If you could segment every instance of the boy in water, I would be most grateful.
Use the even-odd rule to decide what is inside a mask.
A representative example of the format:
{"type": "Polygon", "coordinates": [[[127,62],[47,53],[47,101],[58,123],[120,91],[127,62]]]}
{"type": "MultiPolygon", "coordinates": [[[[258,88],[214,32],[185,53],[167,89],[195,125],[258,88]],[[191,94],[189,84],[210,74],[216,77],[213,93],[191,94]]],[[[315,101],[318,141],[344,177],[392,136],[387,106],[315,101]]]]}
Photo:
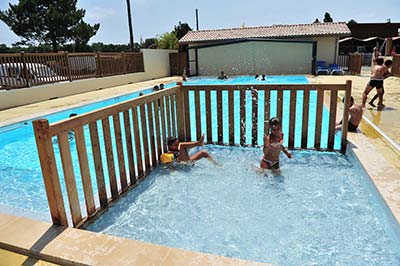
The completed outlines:
{"type": "Polygon", "coordinates": [[[383,81],[388,72],[388,71],[387,67],[383,65],[384,59],[382,58],[377,58],[376,60],[376,64],[373,69],[372,72],[370,80],[367,85],[363,93],[362,98],[362,107],[365,108],[366,100],[367,100],[367,96],[372,89],[376,88],[378,95],[379,99],[378,104],[378,108],[382,108],[383,106],[383,96],[382,92],[383,86],[383,81]]]}
{"type": "Polygon", "coordinates": [[[264,155],[260,163],[260,167],[263,169],[270,169],[276,174],[280,174],[279,155],[282,150],[288,158],[293,158],[292,154],[283,146],[283,136],[281,123],[279,119],[275,117],[270,119],[269,123],[270,125],[270,133],[264,137],[264,144],[263,151],[264,155]]]}
{"type": "Polygon", "coordinates": [[[178,138],[174,137],[172,137],[167,140],[168,152],[169,154],[173,154],[176,161],[180,162],[195,161],[204,158],[206,158],[213,162],[215,161],[213,159],[206,150],[202,150],[198,152],[191,156],[188,154],[189,149],[200,146],[204,146],[204,135],[202,135],[199,139],[198,141],[192,142],[180,142],[178,138]]]}
{"type": "MultiPolygon", "coordinates": [[[[386,65],[387,71],[384,75],[384,79],[385,79],[391,76],[392,75],[390,71],[389,72],[389,67],[390,69],[393,63],[393,61],[391,60],[386,60],[384,63],[385,67],[386,65]]],[[[370,102],[369,100],[369,104],[373,107],[376,107],[374,103],[374,102],[379,96],[379,94],[376,94],[371,100],[370,102]]],[[[382,97],[383,99],[384,91],[384,87],[382,87],[382,97]]],[[[383,103],[382,105],[384,106],[383,103]]]]}
{"type": "MultiPolygon", "coordinates": [[[[359,104],[355,104],[354,99],[351,95],[350,99],[349,114],[350,116],[348,122],[348,131],[351,132],[357,132],[357,129],[362,119],[363,110],[361,106],[359,104]]],[[[342,119],[340,122],[336,124],[335,130],[341,130],[342,126],[342,119]]],[[[343,104],[345,100],[345,98],[344,97],[342,100],[343,104]]]]}

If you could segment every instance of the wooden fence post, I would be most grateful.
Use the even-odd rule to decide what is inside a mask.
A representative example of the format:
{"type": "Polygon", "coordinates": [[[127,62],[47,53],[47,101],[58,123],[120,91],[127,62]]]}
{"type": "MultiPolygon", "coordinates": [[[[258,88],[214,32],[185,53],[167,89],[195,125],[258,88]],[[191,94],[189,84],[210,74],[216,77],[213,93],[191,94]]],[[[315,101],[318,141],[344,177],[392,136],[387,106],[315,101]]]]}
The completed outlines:
{"type": "Polygon", "coordinates": [[[103,77],[103,75],[102,66],[100,53],[101,52],[97,51],[96,56],[97,56],[98,64],[98,76],[103,77]]]}
{"type": "Polygon", "coordinates": [[[70,64],[69,59],[68,51],[67,50],[64,54],[65,60],[66,60],[67,70],[68,78],[69,76],[69,81],[72,82],[72,77],[70,64]]]}
{"type": "Polygon", "coordinates": [[[345,154],[346,150],[347,141],[348,123],[349,109],[351,94],[352,81],[351,80],[347,80],[346,83],[345,100],[343,114],[342,123],[342,127],[341,146],[341,153],[344,154],[345,154]]]}
{"type": "Polygon", "coordinates": [[[65,211],[64,203],[62,195],[58,173],[54,153],[53,145],[49,131],[49,124],[48,120],[44,119],[34,120],[33,123],[35,136],[42,172],[44,181],[51,215],[53,224],[57,225],[68,226],[68,223],[65,211]]]}
{"type": "Polygon", "coordinates": [[[30,84],[29,77],[27,69],[26,64],[25,54],[24,51],[21,51],[21,60],[23,67],[23,78],[25,81],[26,87],[30,87],[30,84]]]}
{"type": "Polygon", "coordinates": [[[124,51],[121,51],[121,57],[123,65],[124,70],[124,74],[127,74],[127,68],[126,59],[126,55],[124,51]]]}
{"type": "Polygon", "coordinates": [[[180,140],[184,140],[185,138],[185,125],[184,108],[184,104],[183,93],[182,82],[177,82],[177,86],[179,87],[176,93],[176,105],[178,133],[178,137],[180,140]]]}

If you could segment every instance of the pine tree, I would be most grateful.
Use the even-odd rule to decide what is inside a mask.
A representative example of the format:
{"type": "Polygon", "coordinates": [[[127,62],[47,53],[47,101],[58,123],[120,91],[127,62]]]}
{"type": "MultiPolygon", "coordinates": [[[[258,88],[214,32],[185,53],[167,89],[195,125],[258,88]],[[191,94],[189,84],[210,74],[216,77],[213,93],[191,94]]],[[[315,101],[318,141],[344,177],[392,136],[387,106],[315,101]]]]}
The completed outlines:
{"type": "Polygon", "coordinates": [[[52,46],[53,51],[57,51],[58,46],[74,40],[81,44],[88,41],[93,36],[94,36],[99,28],[99,23],[92,26],[84,22],[85,10],[76,8],[77,0],[20,0],[18,4],[9,4],[8,10],[4,11],[0,11],[0,18],[14,33],[22,38],[20,44],[32,44],[36,43],[43,44],[48,44],[52,46]]]}
{"type": "Polygon", "coordinates": [[[333,20],[331,16],[327,11],[324,16],[324,20],[322,21],[327,22],[333,22],[333,20]]]}

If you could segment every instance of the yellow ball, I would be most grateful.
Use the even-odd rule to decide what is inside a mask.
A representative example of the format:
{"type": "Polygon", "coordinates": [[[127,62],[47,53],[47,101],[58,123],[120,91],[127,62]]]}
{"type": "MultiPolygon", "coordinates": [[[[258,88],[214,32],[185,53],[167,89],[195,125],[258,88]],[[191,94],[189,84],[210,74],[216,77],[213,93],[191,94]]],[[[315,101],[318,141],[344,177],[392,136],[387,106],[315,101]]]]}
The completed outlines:
{"type": "Polygon", "coordinates": [[[174,160],[174,155],[169,153],[163,153],[160,158],[162,163],[168,164],[169,163],[173,162],[174,160]]]}

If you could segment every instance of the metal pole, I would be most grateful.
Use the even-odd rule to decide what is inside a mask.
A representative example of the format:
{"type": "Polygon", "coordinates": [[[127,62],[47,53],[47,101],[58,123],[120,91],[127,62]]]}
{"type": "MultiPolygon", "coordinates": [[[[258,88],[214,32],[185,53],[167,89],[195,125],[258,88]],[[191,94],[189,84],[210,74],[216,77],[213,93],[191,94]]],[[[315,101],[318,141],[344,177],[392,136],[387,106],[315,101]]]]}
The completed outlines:
{"type": "Polygon", "coordinates": [[[130,0],[126,0],[127,5],[128,21],[129,30],[130,38],[130,51],[133,52],[134,50],[134,44],[133,29],[131,15],[130,0]]]}
{"type": "Polygon", "coordinates": [[[196,29],[198,32],[199,28],[198,17],[198,9],[196,9],[196,29]]]}

